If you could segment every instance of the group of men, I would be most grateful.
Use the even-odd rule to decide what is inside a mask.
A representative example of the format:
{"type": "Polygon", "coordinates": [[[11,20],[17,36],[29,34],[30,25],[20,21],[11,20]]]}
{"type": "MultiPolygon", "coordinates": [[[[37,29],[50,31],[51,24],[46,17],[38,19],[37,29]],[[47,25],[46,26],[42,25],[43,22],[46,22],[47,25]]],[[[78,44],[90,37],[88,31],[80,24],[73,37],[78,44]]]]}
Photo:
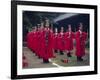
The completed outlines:
{"type": "Polygon", "coordinates": [[[52,58],[56,57],[55,56],[55,53],[58,53],[59,51],[60,55],[63,55],[65,51],[67,53],[65,54],[69,57],[72,57],[72,52],[74,45],[73,41],[74,39],[76,43],[75,47],[76,45],[76,49],[75,54],[77,58],[77,61],[83,61],[83,58],[82,58],[85,54],[85,43],[87,39],[87,33],[82,31],[83,24],[81,22],[79,25],[79,30],[75,32],[72,32],[70,23],[68,26],[68,31],[67,29],[65,33],[64,30],[64,29],[62,26],[59,33],[58,34],[58,29],[56,28],[55,27],[54,32],[52,28],[50,28],[50,24],[48,19],[45,20],[45,26],[43,21],[42,23],[41,21],[40,27],[34,27],[27,35],[27,47],[33,51],[33,54],[34,52],[37,57],[38,55],[38,58],[42,58],[44,63],[49,63],[49,59],[52,58]]]}

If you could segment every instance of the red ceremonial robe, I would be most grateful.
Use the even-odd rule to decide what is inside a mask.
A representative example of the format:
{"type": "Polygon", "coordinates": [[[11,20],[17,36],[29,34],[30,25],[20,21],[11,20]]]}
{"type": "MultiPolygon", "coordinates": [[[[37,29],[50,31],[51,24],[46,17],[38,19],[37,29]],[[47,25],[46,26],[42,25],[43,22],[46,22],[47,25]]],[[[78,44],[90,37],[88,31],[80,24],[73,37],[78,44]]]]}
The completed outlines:
{"type": "Polygon", "coordinates": [[[80,31],[77,31],[76,34],[76,55],[77,57],[81,57],[85,55],[85,42],[87,38],[87,33],[83,32],[80,33],[80,31]]]}
{"type": "Polygon", "coordinates": [[[58,35],[58,42],[59,40],[58,45],[59,50],[63,51],[64,49],[65,51],[65,44],[64,33],[61,33],[61,31],[58,35]]]}
{"type": "Polygon", "coordinates": [[[53,49],[52,45],[53,47],[52,43],[53,41],[52,37],[52,33],[49,28],[45,28],[44,32],[43,33],[43,39],[42,40],[43,46],[42,50],[43,50],[42,58],[46,60],[53,57],[53,49]]]}
{"type": "Polygon", "coordinates": [[[39,56],[40,58],[41,52],[40,54],[41,50],[40,52],[41,46],[40,47],[41,41],[41,32],[39,31],[37,31],[36,36],[37,34],[36,40],[37,38],[36,45],[36,52],[37,56],[39,56]]]}
{"type": "Polygon", "coordinates": [[[32,31],[28,33],[27,36],[27,47],[30,49],[32,49],[32,43],[33,39],[32,38],[33,32],[32,31]]]}
{"type": "Polygon", "coordinates": [[[38,46],[39,52],[39,57],[43,58],[43,56],[45,52],[45,34],[44,30],[41,30],[39,35],[41,36],[38,38],[39,43],[38,41],[39,45],[38,46]]]}
{"type": "Polygon", "coordinates": [[[58,50],[59,49],[58,44],[59,44],[58,39],[58,33],[54,33],[53,38],[53,42],[54,40],[53,45],[54,50],[58,50]]]}
{"type": "Polygon", "coordinates": [[[53,30],[50,29],[50,49],[51,47],[53,51],[54,39],[53,34],[53,30]]]}
{"type": "Polygon", "coordinates": [[[73,45],[74,33],[72,32],[66,32],[64,38],[65,36],[65,49],[69,51],[73,50],[73,45]]]}
{"type": "Polygon", "coordinates": [[[36,32],[33,32],[32,37],[32,44],[31,42],[32,46],[32,50],[35,52],[36,52],[37,42],[37,37],[36,32]]]}

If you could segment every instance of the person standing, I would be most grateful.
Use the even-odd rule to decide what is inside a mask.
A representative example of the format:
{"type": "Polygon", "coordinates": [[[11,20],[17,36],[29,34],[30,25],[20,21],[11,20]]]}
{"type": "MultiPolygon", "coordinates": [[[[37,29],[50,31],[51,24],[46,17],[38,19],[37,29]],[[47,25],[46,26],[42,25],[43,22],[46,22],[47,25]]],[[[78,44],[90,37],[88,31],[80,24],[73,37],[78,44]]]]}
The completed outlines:
{"type": "Polygon", "coordinates": [[[65,28],[61,27],[61,30],[58,36],[58,41],[59,41],[58,45],[61,56],[62,55],[65,54],[63,52],[65,49],[65,44],[64,33],[64,29],[65,28]]]}
{"type": "Polygon", "coordinates": [[[67,51],[67,56],[70,57],[71,57],[71,53],[72,55],[71,51],[73,50],[73,45],[74,33],[72,31],[70,23],[68,26],[68,32],[65,33],[65,48],[67,51]]]}
{"type": "Polygon", "coordinates": [[[33,27],[33,31],[32,34],[33,32],[31,39],[32,37],[32,43],[31,41],[32,46],[32,50],[35,54],[36,56],[36,50],[37,42],[37,38],[35,37],[37,37],[36,33],[37,27],[35,27],[37,26],[33,27]]]}
{"type": "Polygon", "coordinates": [[[39,59],[40,57],[40,37],[41,39],[40,32],[40,24],[37,24],[37,29],[36,36],[37,34],[36,40],[37,38],[36,45],[36,54],[38,57],[39,59]]]}
{"type": "Polygon", "coordinates": [[[54,52],[57,53],[58,53],[58,48],[59,50],[58,46],[58,42],[59,44],[58,39],[58,30],[59,29],[55,28],[55,32],[53,36],[54,43],[53,41],[54,48],[54,52]]]}
{"type": "Polygon", "coordinates": [[[27,47],[32,51],[33,51],[32,48],[33,44],[32,46],[33,38],[32,40],[33,34],[33,30],[30,30],[27,35],[26,38],[27,43],[27,47]]]}
{"type": "Polygon", "coordinates": [[[44,64],[45,63],[49,63],[49,59],[53,57],[53,53],[52,42],[52,34],[50,28],[50,26],[49,19],[46,19],[45,22],[44,36],[43,43],[44,41],[44,52],[42,56],[44,64]]]}
{"type": "Polygon", "coordinates": [[[79,29],[76,33],[75,38],[76,36],[76,51],[77,61],[83,61],[83,58],[82,58],[85,54],[85,43],[87,39],[87,33],[85,32],[83,32],[83,24],[81,23],[79,23],[79,29]]]}
{"type": "Polygon", "coordinates": [[[38,41],[39,45],[39,48],[38,46],[39,50],[39,57],[42,58],[43,58],[43,55],[45,52],[44,48],[45,50],[45,37],[44,26],[44,22],[41,22],[40,28],[40,32],[39,43],[38,41]]]}

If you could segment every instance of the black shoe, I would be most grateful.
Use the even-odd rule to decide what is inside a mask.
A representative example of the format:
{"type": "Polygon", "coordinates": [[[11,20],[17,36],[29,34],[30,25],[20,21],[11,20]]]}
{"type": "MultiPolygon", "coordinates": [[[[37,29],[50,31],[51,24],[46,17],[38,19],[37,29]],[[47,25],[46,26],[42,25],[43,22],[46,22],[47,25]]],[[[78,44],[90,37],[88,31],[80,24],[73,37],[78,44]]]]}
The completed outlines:
{"type": "Polygon", "coordinates": [[[60,51],[60,55],[64,55],[63,51],[60,51]]]}
{"type": "Polygon", "coordinates": [[[57,49],[56,51],[55,49],[55,53],[58,53],[57,49]]]}
{"type": "Polygon", "coordinates": [[[32,50],[33,54],[34,53],[36,52],[32,50]]]}
{"type": "Polygon", "coordinates": [[[68,53],[67,54],[68,57],[72,57],[70,52],[68,53]]]}
{"type": "Polygon", "coordinates": [[[80,56],[80,61],[84,61],[83,60],[80,56]]]}
{"type": "Polygon", "coordinates": [[[77,57],[77,61],[83,61],[82,57],[77,57]]]}
{"type": "Polygon", "coordinates": [[[49,63],[49,60],[47,60],[46,63],[49,63]]]}
{"type": "Polygon", "coordinates": [[[43,59],[43,63],[49,63],[49,60],[47,60],[43,59]]]}
{"type": "Polygon", "coordinates": [[[40,55],[39,57],[38,55],[38,59],[41,59],[40,55]]]}

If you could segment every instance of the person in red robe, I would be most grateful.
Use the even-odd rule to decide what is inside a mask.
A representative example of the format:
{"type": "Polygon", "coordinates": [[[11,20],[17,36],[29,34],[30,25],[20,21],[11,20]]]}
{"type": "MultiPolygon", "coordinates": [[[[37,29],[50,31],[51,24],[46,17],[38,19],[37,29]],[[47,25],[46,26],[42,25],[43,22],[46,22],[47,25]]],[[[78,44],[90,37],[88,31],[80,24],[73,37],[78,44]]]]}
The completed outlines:
{"type": "Polygon", "coordinates": [[[71,25],[69,23],[68,28],[68,32],[65,33],[65,50],[67,50],[67,56],[70,57],[71,57],[71,53],[72,55],[71,51],[73,50],[73,44],[74,34],[71,29],[71,25]]]}
{"type": "Polygon", "coordinates": [[[54,48],[54,52],[57,53],[58,53],[58,48],[59,50],[58,46],[58,42],[59,44],[58,39],[58,30],[59,29],[55,28],[55,32],[53,36],[54,42],[53,41],[54,48]]]}
{"type": "Polygon", "coordinates": [[[79,25],[79,29],[76,33],[76,37],[75,35],[76,39],[76,51],[77,61],[83,61],[83,58],[82,58],[85,54],[85,43],[87,39],[87,33],[82,31],[83,27],[83,24],[81,22],[79,25]]]}
{"type": "Polygon", "coordinates": [[[41,46],[40,48],[41,38],[40,40],[41,36],[41,31],[40,24],[38,24],[37,28],[38,26],[36,34],[37,35],[36,40],[37,38],[36,45],[36,53],[39,59],[42,58],[40,56],[40,52],[41,46]]]}
{"type": "Polygon", "coordinates": [[[31,41],[32,46],[32,50],[36,55],[36,50],[37,42],[37,38],[36,29],[37,31],[36,25],[34,28],[33,26],[32,38],[31,36],[32,40],[32,43],[31,41]]]}
{"type": "Polygon", "coordinates": [[[32,51],[32,46],[33,38],[32,40],[33,31],[29,31],[26,38],[27,40],[27,46],[32,52],[33,50],[32,51]]]}
{"type": "Polygon", "coordinates": [[[61,30],[58,36],[58,41],[59,41],[58,45],[61,56],[62,55],[65,54],[63,52],[65,49],[65,44],[64,33],[64,29],[65,28],[61,27],[61,30]]]}
{"type": "Polygon", "coordinates": [[[54,36],[53,27],[51,27],[50,30],[51,38],[50,43],[53,53],[53,58],[56,58],[56,56],[54,52],[54,36]]]}
{"type": "Polygon", "coordinates": [[[53,57],[53,53],[52,42],[52,33],[49,27],[50,27],[49,23],[50,24],[48,19],[46,19],[45,24],[46,22],[45,27],[43,35],[44,39],[43,37],[42,41],[44,44],[43,43],[44,47],[44,49],[43,47],[44,52],[42,56],[44,64],[45,63],[49,63],[49,59],[53,57]]]}
{"type": "Polygon", "coordinates": [[[38,41],[39,47],[38,45],[39,53],[39,58],[43,58],[43,55],[45,52],[44,48],[45,50],[45,44],[44,46],[45,42],[45,37],[44,26],[44,22],[41,22],[39,34],[39,39],[38,37],[39,41],[38,39],[39,43],[38,41]]]}

